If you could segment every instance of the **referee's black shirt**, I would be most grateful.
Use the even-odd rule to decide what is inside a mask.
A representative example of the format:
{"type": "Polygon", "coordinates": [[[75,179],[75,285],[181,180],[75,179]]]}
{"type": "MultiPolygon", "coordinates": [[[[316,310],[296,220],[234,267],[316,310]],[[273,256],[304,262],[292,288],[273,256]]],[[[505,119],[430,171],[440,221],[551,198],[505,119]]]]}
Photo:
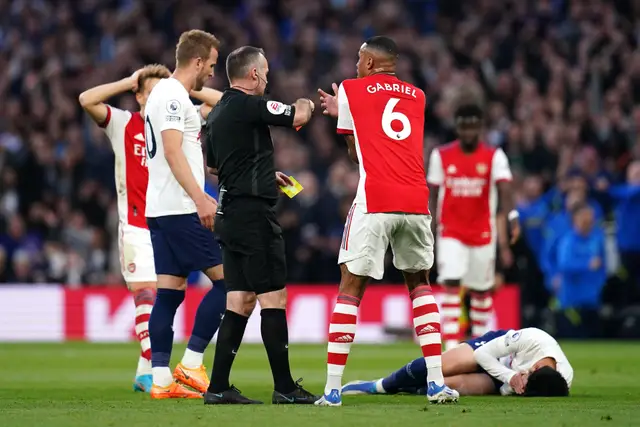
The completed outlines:
{"type": "Polygon", "coordinates": [[[251,196],[261,198],[275,204],[278,198],[278,190],[275,178],[274,149],[270,133],[269,125],[288,127],[292,127],[296,108],[276,101],[271,101],[259,96],[249,95],[237,89],[227,89],[221,99],[208,116],[205,132],[208,167],[217,169],[219,185],[227,197],[251,196]]]}

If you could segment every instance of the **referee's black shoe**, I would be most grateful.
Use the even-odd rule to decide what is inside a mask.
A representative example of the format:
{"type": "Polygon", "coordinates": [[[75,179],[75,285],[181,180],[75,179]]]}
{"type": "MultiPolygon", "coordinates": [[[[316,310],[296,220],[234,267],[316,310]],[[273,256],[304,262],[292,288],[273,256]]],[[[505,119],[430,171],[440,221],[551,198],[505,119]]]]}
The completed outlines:
{"type": "Polygon", "coordinates": [[[313,404],[323,396],[317,396],[313,394],[306,390],[301,386],[302,378],[300,378],[296,383],[296,389],[290,393],[285,394],[275,391],[273,392],[272,399],[272,404],[313,404]]]}
{"type": "Polygon", "coordinates": [[[225,404],[263,404],[263,402],[257,400],[253,400],[246,397],[242,395],[240,391],[235,386],[231,385],[229,389],[221,393],[214,393],[207,391],[204,395],[204,405],[225,404]]]}

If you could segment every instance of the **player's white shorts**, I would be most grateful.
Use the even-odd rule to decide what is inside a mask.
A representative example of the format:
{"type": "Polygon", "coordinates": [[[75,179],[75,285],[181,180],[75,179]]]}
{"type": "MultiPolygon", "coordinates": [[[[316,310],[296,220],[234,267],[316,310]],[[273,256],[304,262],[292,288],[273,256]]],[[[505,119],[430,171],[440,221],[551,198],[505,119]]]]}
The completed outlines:
{"type": "Polygon", "coordinates": [[[492,288],[495,283],[495,243],[491,243],[487,245],[474,247],[466,245],[456,239],[439,237],[436,242],[436,246],[438,269],[438,283],[442,283],[446,280],[460,280],[461,285],[476,291],[486,291],[492,288]]]}
{"type": "Polygon", "coordinates": [[[339,264],[345,264],[350,272],[357,275],[370,277],[377,280],[382,279],[384,272],[384,260],[387,249],[391,244],[394,266],[401,271],[415,272],[432,268],[434,258],[433,251],[433,235],[430,228],[431,220],[431,215],[398,214],[394,213],[366,213],[358,204],[354,202],[347,218],[338,260],[339,264]]]}
{"type": "Polygon", "coordinates": [[[157,282],[155,270],[153,251],[151,242],[150,233],[148,230],[127,224],[120,224],[119,229],[119,250],[121,269],[125,282],[129,283],[136,282],[157,282]]]}

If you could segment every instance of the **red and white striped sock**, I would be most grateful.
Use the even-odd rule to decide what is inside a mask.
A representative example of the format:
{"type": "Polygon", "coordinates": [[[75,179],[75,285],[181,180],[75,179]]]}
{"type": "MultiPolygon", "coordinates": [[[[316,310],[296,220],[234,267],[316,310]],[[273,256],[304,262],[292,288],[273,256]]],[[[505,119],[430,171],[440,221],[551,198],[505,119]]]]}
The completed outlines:
{"type": "Polygon", "coordinates": [[[438,385],[444,385],[444,380],[442,372],[442,361],[441,357],[442,349],[440,314],[430,286],[426,284],[417,287],[411,292],[410,296],[412,300],[413,312],[413,323],[426,364],[427,372],[427,382],[434,382],[438,385]]]}
{"type": "Polygon", "coordinates": [[[327,382],[325,388],[325,394],[329,394],[333,389],[341,390],[343,373],[346,365],[351,346],[355,336],[357,322],[358,308],[360,303],[360,299],[351,295],[340,294],[337,299],[330,321],[328,344],[327,373],[327,382]]]}
{"type": "Polygon", "coordinates": [[[487,292],[472,292],[470,296],[470,308],[469,315],[472,326],[472,336],[475,338],[479,337],[489,332],[489,324],[493,309],[493,302],[491,293],[487,292]]]}
{"type": "Polygon", "coordinates": [[[154,303],[156,291],[151,288],[145,288],[133,292],[133,296],[136,309],[135,326],[135,332],[141,346],[141,352],[136,375],[142,375],[151,374],[151,350],[148,327],[149,319],[154,303]]]}
{"type": "Polygon", "coordinates": [[[462,334],[460,328],[461,306],[460,288],[456,286],[444,286],[445,291],[442,300],[442,307],[441,311],[442,321],[442,336],[444,343],[446,349],[451,349],[458,345],[462,338],[462,334]]]}

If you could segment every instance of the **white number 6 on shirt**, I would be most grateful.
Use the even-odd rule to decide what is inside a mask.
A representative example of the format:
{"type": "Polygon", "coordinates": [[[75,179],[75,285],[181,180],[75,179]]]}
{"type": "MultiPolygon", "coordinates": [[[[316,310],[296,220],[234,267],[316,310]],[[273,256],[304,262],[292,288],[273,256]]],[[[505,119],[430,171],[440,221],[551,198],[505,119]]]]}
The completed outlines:
{"type": "Polygon", "coordinates": [[[400,112],[394,112],[393,110],[400,100],[397,98],[391,98],[387,103],[383,112],[381,122],[384,133],[390,138],[394,140],[401,141],[409,137],[411,133],[411,124],[407,116],[400,112]],[[402,129],[398,131],[393,130],[391,123],[395,120],[402,122],[402,129]]]}

